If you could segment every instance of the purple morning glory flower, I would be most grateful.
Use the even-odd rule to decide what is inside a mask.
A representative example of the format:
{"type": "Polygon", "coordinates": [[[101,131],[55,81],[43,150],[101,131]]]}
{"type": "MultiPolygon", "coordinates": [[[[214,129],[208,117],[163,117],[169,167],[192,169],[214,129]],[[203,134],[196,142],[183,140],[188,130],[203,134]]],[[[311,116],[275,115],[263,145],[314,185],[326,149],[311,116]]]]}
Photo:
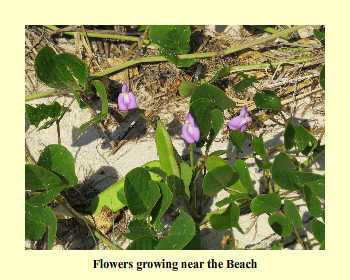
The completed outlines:
{"type": "Polygon", "coordinates": [[[192,116],[189,112],[186,116],[186,121],[184,125],[182,126],[182,130],[181,137],[189,144],[191,144],[199,141],[200,135],[200,131],[197,125],[196,125],[192,116]]]}
{"type": "Polygon", "coordinates": [[[122,91],[118,96],[118,106],[120,111],[126,111],[137,108],[136,99],[134,94],[132,93],[134,92],[129,91],[128,85],[125,82],[122,87],[122,91]]]}
{"type": "Polygon", "coordinates": [[[240,130],[241,132],[245,131],[252,121],[252,120],[249,114],[248,110],[246,106],[245,106],[241,108],[240,115],[231,119],[228,123],[228,127],[232,130],[240,130]]]}

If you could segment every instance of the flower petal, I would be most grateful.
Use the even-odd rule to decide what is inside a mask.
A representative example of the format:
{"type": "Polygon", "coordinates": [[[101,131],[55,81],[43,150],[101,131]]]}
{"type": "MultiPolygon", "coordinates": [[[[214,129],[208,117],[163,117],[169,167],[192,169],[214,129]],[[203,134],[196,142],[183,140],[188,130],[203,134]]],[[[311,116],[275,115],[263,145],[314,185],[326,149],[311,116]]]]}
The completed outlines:
{"type": "Polygon", "coordinates": [[[247,106],[243,106],[240,112],[240,117],[246,118],[244,117],[249,117],[249,112],[247,106]]]}
{"type": "Polygon", "coordinates": [[[122,92],[124,93],[129,91],[129,88],[127,83],[123,83],[122,88],[122,92]]]}
{"type": "Polygon", "coordinates": [[[182,130],[181,137],[189,144],[191,144],[195,142],[195,140],[192,136],[188,131],[188,125],[184,125],[182,126],[182,130]]]}
{"type": "Polygon", "coordinates": [[[186,121],[192,125],[192,126],[196,126],[195,125],[194,119],[190,113],[189,112],[186,116],[186,121]]]}
{"type": "Polygon", "coordinates": [[[247,129],[247,125],[243,125],[240,129],[241,132],[243,132],[247,129]]]}
{"type": "Polygon", "coordinates": [[[136,99],[135,95],[131,92],[129,92],[128,95],[129,99],[129,103],[128,106],[127,106],[129,110],[134,109],[138,108],[137,107],[136,99]]]}
{"type": "Polygon", "coordinates": [[[198,142],[200,138],[200,131],[198,127],[196,125],[195,127],[194,125],[193,130],[191,134],[192,136],[196,143],[197,142],[198,142]]]}
{"type": "Polygon", "coordinates": [[[127,111],[128,109],[128,104],[125,102],[124,97],[123,95],[125,94],[122,93],[118,95],[118,107],[120,111],[127,111]]]}
{"type": "Polygon", "coordinates": [[[228,127],[232,130],[237,130],[241,129],[242,126],[245,125],[245,119],[239,116],[232,118],[228,123],[228,127]]]}

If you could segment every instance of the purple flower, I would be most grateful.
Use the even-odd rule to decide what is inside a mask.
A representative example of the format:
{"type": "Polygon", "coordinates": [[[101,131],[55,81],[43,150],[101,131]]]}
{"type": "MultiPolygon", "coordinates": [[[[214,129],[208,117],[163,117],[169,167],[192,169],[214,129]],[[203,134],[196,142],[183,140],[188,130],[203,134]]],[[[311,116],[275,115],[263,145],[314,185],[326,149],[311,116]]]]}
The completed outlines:
{"type": "Polygon", "coordinates": [[[129,90],[128,86],[125,82],[122,87],[122,91],[118,96],[118,106],[120,111],[126,111],[137,108],[136,99],[134,94],[130,91],[129,90]]]}
{"type": "Polygon", "coordinates": [[[200,135],[200,131],[197,125],[196,125],[192,116],[189,112],[186,116],[186,121],[184,125],[182,126],[182,130],[181,137],[189,144],[191,144],[199,141],[200,135]]]}
{"type": "Polygon", "coordinates": [[[252,120],[249,114],[248,110],[246,106],[245,106],[241,108],[240,115],[231,119],[228,123],[228,127],[232,130],[240,130],[241,132],[245,131],[252,121],[252,120]]]}

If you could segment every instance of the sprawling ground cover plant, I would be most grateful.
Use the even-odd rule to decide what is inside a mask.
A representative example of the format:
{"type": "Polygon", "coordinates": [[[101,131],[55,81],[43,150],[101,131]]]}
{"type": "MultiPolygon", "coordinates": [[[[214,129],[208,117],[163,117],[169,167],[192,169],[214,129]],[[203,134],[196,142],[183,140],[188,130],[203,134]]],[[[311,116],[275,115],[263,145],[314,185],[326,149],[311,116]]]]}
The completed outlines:
{"type": "MultiPolygon", "coordinates": [[[[325,147],[295,118],[285,119],[284,144],[277,152],[267,149],[261,136],[248,131],[255,114],[245,106],[240,109],[240,113],[225,124],[224,111],[235,107],[235,103],[214,83],[228,72],[224,69],[210,81],[184,82],[180,85],[180,94],[190,98],[189,110],[181,131],[181,136],[188,146],[189,158],[185,159],[178,154],[162,121],[158,120],[156,128],[155,139],[159,160],[153,161],[129,171],[126,176],[96,196],[85,211],[97,215],[105,206],[115,212],[127,206],[133,216],[126,237],[132,241],[127,249],[200,249],[200,227],[204,224],[210,224],[213,229],[220,230],[235,228],[244,233],[239,224],[241,214],[251,212],[255,217],[268,214],[268,225],[282,238],[273,248],[283,248],[283,240],[294,236],[305,249],[309,249],[299,235],[304,226],[298,208],[294,202],[295,198],[304,200],[312,218],[311,229],[322,250],[325,246],[325,176],[310,172],[309,168],[325,147]],[[211,145],[224,126],[230,130],[228,141],[238,150],[242,150],[245,143],[250,143],[251,149],[242,157],[237,157],[232,164],[223,157],[227,151],[218,150],[210,153],[211,145]],[[256,191],[245,160],[253,157],[257,166],[263,173],[264,191],[256,191]],[[218,210],[210,211],[203,207],[221,191],[227,191],[227,196],[216,204],[218,210]],[[169,223],[164,218],[172,205],[178,209],[178,216],[169,223]],[[201,150],[200,156],[196,155],[195,150],[201,150]],[[296,196],[287,198],[292,193],[296,196]]],[[[57,219],[50,207],[53,203],[61,203],[69,209],[63,193],[77,184],[73,158],[69,151],[61,145],[53,144],[43,150],[37,163],[26,164],[26,239],[39,240],[47,236],[48,249],[52,247],[55,238],[57,219]]],[[[89,97],[96,95],[101,99],[101,112],[78,129],[79,135],[92,125],[99,123],[108,113],[108,93],[97,75],[91,75],[83,61],[70,54],[58,54],[47,46],[39,52],[35,62],[37,76],[44,83],[57,90],[70,90],[82,108],[89,106],[89,97]]],[[[195,63],[194,56],[179,57],[190,52],[189,43],[191,33],[188,26],[150,26],[150,42],[158,45],[160,54],[179,67],[188,67],[195,63]]],[[[41,122],[47,120],[38,128],[43,129],[59,121],[68,109],[55,102],[48,105],[26,106],[26,113],[29,123],[38,127],[41,122]]],[[[254,98],[255,108],[267,111],[271,114],[282,114],[283,104],[274,91],[263,90],[256,93],[254,98]]],[[[119,110],[124,113],[137,108],[136,98],[125,83],[117,100],[119,110]]],[[[237,88],[248,87],[254,82],[253,78],[241,72],[242,79],[237,88]]],[[[114,248],[118,248],[97,230],[93,233],[114,248]]],[[[320,75],[320,85],[324,90],[324,66],[320,75]]]]}

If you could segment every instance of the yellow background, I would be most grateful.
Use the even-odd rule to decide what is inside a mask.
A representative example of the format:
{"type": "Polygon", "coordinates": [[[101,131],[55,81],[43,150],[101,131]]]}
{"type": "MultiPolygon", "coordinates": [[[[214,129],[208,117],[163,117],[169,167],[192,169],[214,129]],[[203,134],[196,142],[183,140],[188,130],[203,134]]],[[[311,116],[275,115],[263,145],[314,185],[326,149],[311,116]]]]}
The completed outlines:
{"type": "Polygon", "coordinates": [[[197,273],[189,276],[204,279],[213,279],[221,276],[240,277],[247,279],[313,279],[346,279],[350,274],[347,266],[349,242],[349,154],[348,150],[349,142],[348,122],[350,109],[349,94],[349,45],[349,5],[343,4],[349,1],[312,1],[308,0],[278,1],[192,1],[188,0],[164,1],[76,1],[30,1],[3,1],[1,5],[1,61],[0,65],[1,77],[1,158],[1,204],[0,274],[2,279],[95,279],[100,276],[109,279],[127,279],[135,277],[176,279],[190,273],[197,273]],[[24,28],[26,24],[273,24],[326,24],[326,62],[327,66],[326,99],[326,184],[327,218],[325,251],[139,251],[24,251],[24,244],[24,41],[24,28]],[[163,259],[176,261],[191,260],[205,261],[211,258],[224,261],[228,259],[245,260],[255,259],[258,263],[258,269],[252,270],[217,269],[185,270],[174,272],[169,270],[151,271],[122,270],[112,269],[100,270],[92,268],[93,260],[100,258],[109,261],[128,261],[159,260],[163,259]]]}

